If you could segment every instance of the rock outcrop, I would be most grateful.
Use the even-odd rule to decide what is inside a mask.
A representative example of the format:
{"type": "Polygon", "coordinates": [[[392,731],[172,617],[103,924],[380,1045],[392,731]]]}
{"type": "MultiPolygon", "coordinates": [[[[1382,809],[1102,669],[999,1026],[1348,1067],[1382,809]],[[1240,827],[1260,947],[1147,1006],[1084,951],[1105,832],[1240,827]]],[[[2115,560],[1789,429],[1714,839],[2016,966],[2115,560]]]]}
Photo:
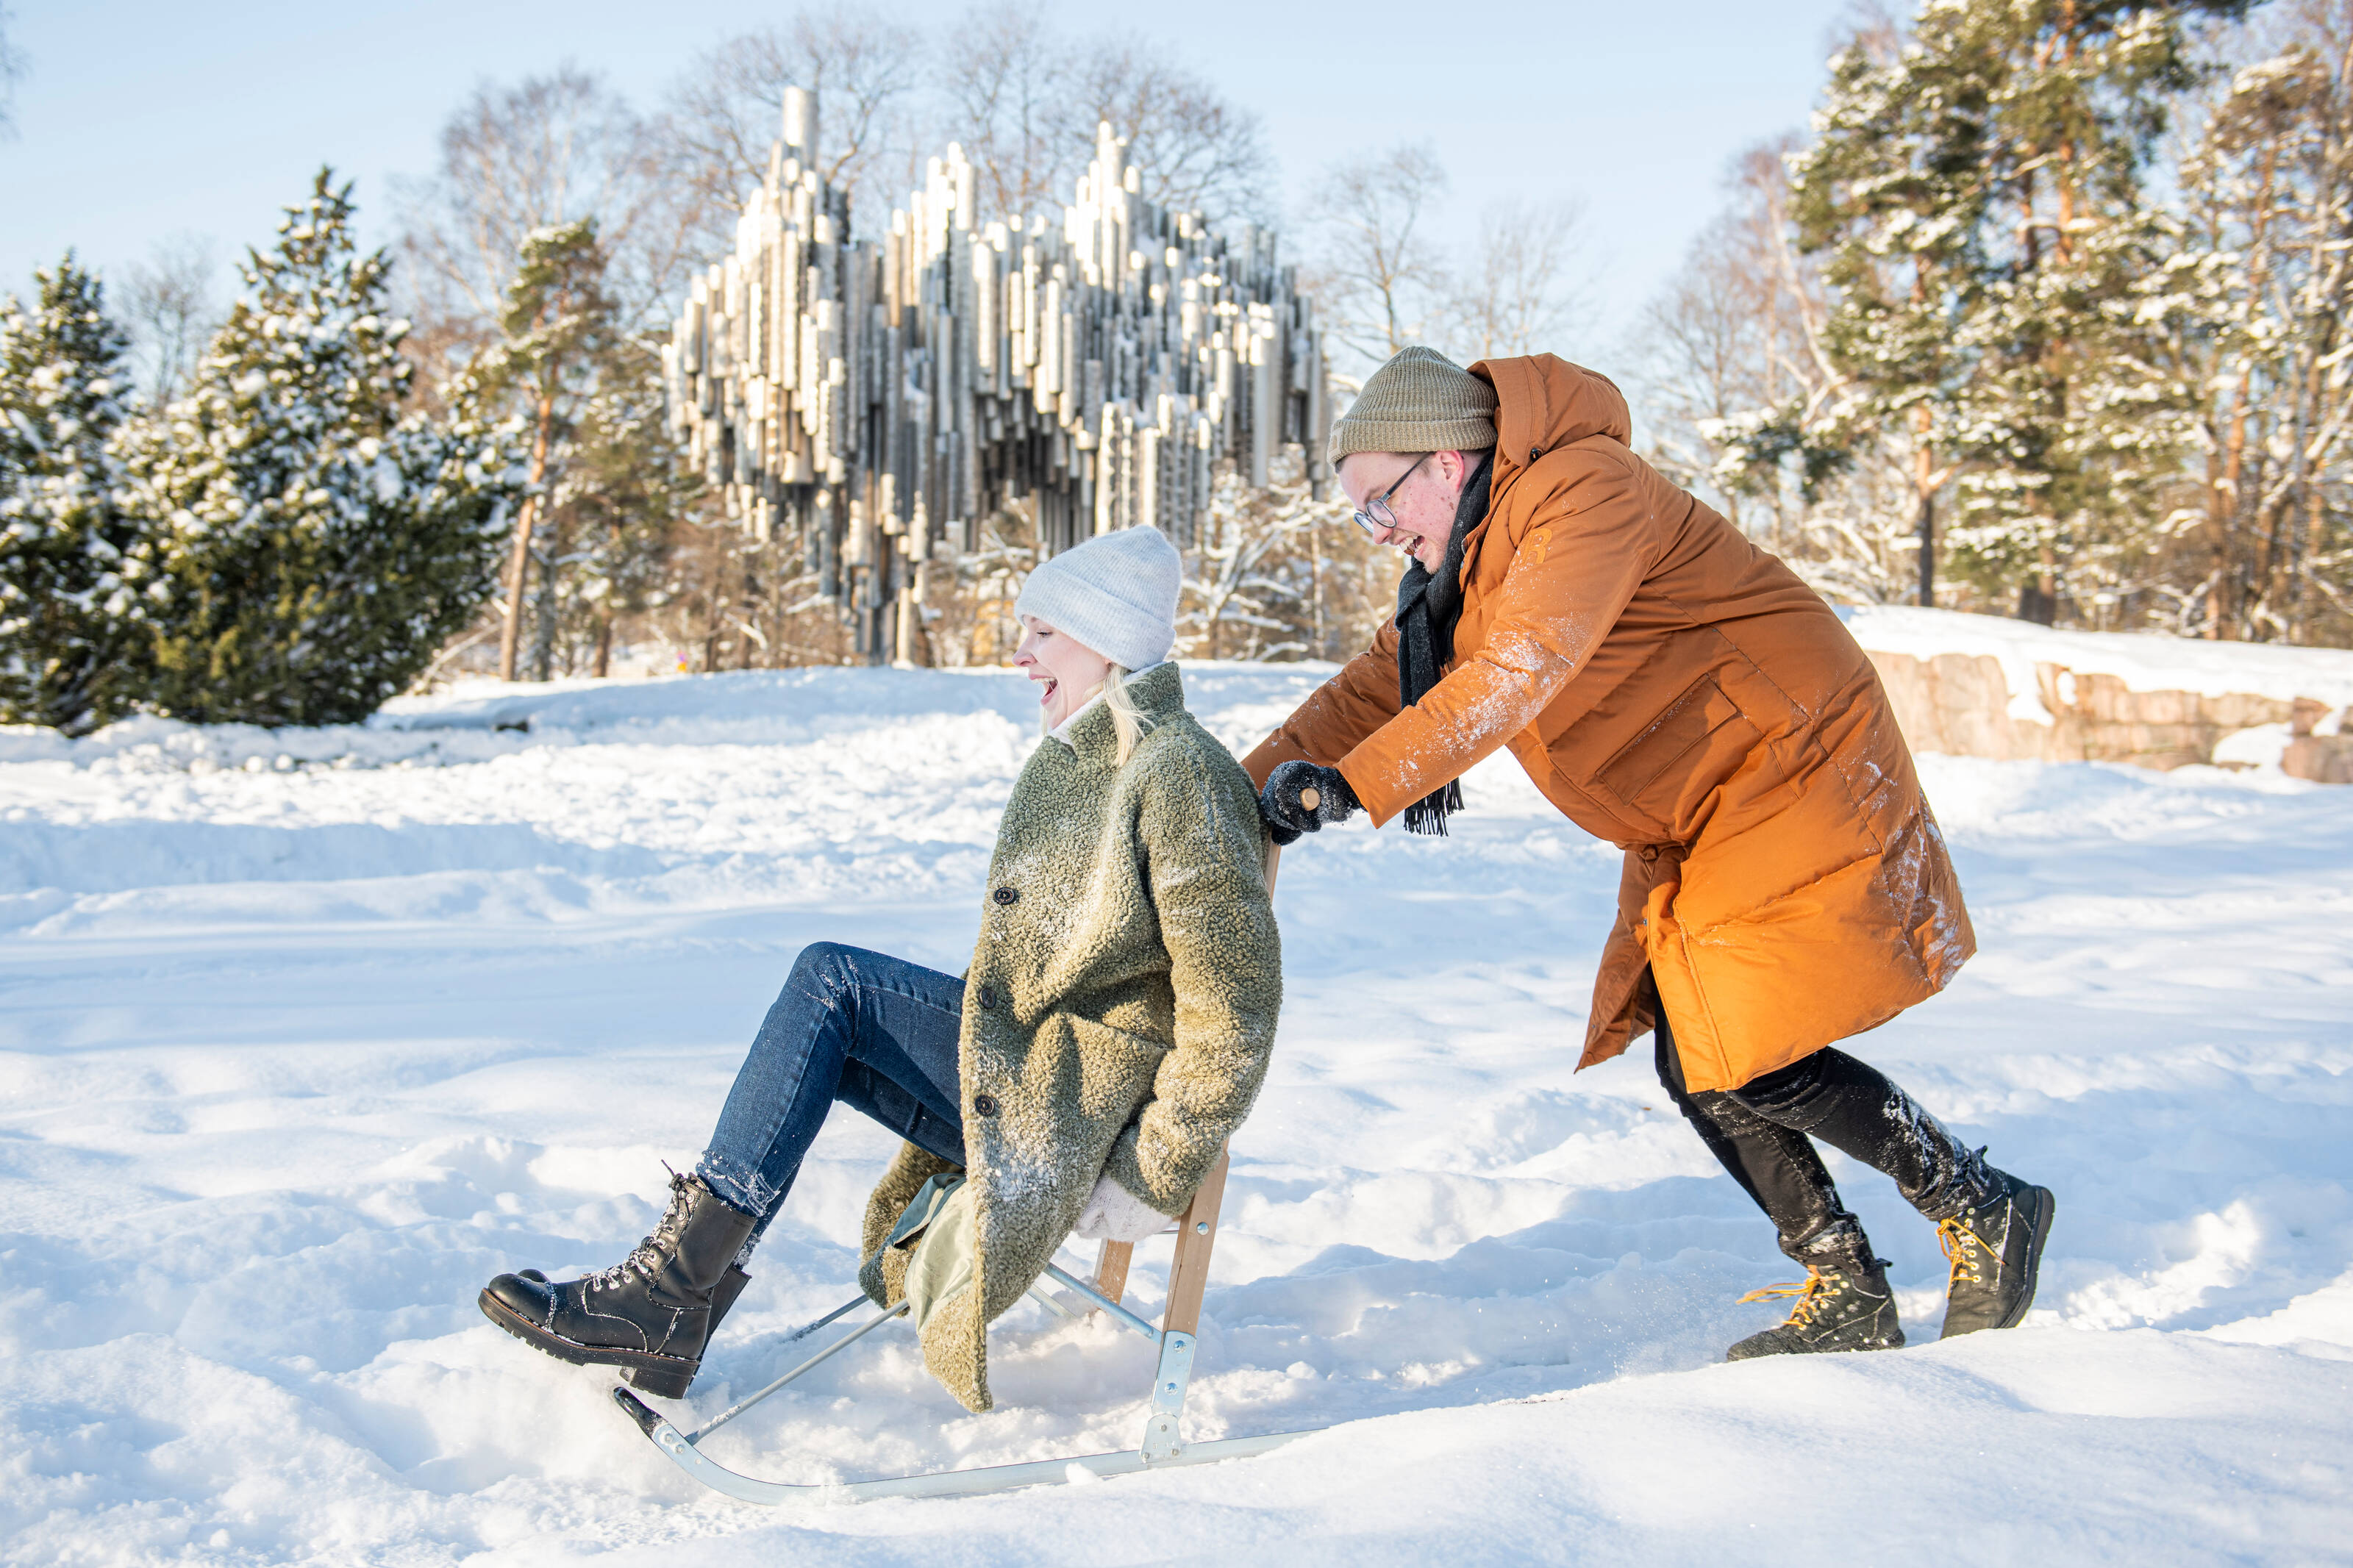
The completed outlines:
{"type": "Polygon", "coordinates": [[[2265,725],[2291,726],[2281,766],[2291,775],[2326,784],[2353,783],[2353,708],[2333,721],[2327,703],[2242,693],[2210,694],[2177,689],[2135,689],[2116,675],[2077,672],[2059,663],[2033,663],[2035,690],[2014,691],[2001,659],[1984,654],[1946,653],[1927,657],[1868,649],[1908,741],[1915,751],[2000,759],[2119,762],[2160,770],[2215,761],[2216,746],[2228,736],[2265,725]]]}

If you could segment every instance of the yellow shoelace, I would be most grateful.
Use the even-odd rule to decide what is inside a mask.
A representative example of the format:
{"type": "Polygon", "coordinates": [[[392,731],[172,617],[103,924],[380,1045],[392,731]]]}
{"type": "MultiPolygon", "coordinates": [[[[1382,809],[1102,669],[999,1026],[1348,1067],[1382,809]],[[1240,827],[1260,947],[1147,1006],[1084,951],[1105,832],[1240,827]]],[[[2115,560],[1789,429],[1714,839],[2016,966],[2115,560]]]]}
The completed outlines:
{"type": "Polygon", "coordinates": [[[1956,1216],[1938,1223],[1939,1244],[1950,1262],[1950,1278],[1948,1287],[1965,1282],[1982,1285],[1987,1282],[1980,1271],[1981,1263],[1991,1260],[1991,1251],[1978,1236],[1956,1216]]]}
{"type": "Polygon", "coordinates": [[[1736,1304],[1747,1304],[1775,1299],[1795,1298],[1797,1302],[1787,1324],[1801,1326],[1808,1322],[1833,1290],[1841,1277],[1833,1271],[1810,1269],[1809,1278],[1803,1281],[1772,1285],[1749,1291],[1737,1299],[1736,1304]]]}

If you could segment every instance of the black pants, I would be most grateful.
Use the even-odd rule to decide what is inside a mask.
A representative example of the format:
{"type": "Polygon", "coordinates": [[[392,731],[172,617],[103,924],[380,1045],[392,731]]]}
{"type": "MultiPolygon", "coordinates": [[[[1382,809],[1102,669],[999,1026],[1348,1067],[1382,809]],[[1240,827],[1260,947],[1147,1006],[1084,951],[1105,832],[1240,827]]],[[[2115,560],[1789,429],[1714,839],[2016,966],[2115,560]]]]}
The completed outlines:
{"type": "Polygon", "coordinates": [[[1861,1226],[1843,1205],[1810,1139],[1817,1139],[1892,1177],[1907,1200],[1932,1221],[1951,1217],[1981,1202],[1988,1184],[1981,1152],[1966,1150],[1936,1120],[1881,1072],[1831,1047],[1729,1091],[1688,1089],[1664,1008],[1658,1009],[1656,1066],[1662,1084],[1711,1152],[1774,1222],[1783,1251],[1798,1260],[1862,1240],[1861,1226]]]}

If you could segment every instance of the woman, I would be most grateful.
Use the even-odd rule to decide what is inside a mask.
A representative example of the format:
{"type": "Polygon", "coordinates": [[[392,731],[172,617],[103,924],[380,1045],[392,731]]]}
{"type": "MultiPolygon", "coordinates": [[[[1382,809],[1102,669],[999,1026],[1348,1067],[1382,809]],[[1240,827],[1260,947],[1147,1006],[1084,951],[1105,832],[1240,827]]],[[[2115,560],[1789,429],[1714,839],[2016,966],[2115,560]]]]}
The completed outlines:
{"type": "Polygon", "coordinates": [[[1015,661],[1038,684],[1048,736],[1024,768],[1003,816],[973,963],[961,980],[878,953],[823,942],[805,949],[752,1047],[696,1171],[672,1179],[672,1200],[658,1228],[621,1265],[556,1285],[533,1271],[498,1276],[480,1296],[486,1316],[533,1346],[573,1363],[621,1365],[638,1388],[672,1398],[685,1394],[715,1327],[747,1281],[743,1268],[834,1103],[855,1107],[907,1140],[867,1205],[862,1285],[882,1305],[903,1291],[907,1254],[882,1245],[901,1210],[932,1175],[962,1170],[971,1196],[972,1276],[930,1306],[920,1331],[927,1365],[970,1410],[989,1408],[984,1328],[1021,1297],[1067,1236],[1140,1240],[1181,1211],[1248,1110],[1262,1080],[1280,1005],[1280,950],[1263,874],[1264,838],[1252,784],[1232,756],[1187,713],[1169,650],[1182,562],[1165,537],[1146,527],[1094,538],[1032,572],[1015,607],[1026,632],[1015,661]]]}

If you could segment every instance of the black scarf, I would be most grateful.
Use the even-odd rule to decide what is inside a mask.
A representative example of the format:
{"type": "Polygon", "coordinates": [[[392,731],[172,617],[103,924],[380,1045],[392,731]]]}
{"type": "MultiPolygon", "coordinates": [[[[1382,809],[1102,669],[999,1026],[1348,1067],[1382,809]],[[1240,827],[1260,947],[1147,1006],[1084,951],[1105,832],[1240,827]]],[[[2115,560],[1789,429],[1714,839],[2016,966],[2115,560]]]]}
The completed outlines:
{"type": "MultiPolygon", "coordinates": [[[[1460,580],[1465,537],[1485,515],[1489,505],[1493,451],[1481,453],[1462,486],[1455,521],[1440,571],[1433,575],[1417,560],[1410,561],[1400,584],[1396,619],[1399,633],[1398,659],[1402,706],[1411,707],[1438,684],[1446,663],[1452,658],[1454,634],[1462,605],[1460,580]]],[[[1451,782],[1407,807],[1403,817],[1409,832],[1443,836],[1448,816],[1462,807],[1459,782],[1451,782]]]]}

